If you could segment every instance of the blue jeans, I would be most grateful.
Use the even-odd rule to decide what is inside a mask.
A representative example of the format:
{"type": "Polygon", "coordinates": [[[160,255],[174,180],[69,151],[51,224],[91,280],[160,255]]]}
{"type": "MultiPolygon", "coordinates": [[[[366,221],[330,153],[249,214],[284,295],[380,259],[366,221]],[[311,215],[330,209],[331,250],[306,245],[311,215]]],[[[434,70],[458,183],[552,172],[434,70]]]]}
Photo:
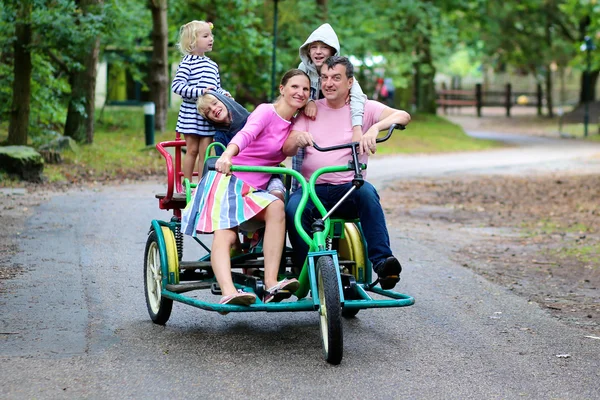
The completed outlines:
{"type": "MultiPolygon", "coordinates": [[[[389,238],[384,215],[376,189],[369,182],[365,182],[360,189],[354,191],[334,213],[335,217],[347,219],[359,218],[367,245],[368,257],[373,266],[392,255],[389,238]]],[[[308,246],[295,230],[294,217],[302,195],[302,187],[291,195],[286,205],[286,222],[289,238],[294,250],[294,264],[300,267],[304,262],[308,252],[308,246]]],[[[341,185],[327,184],[319,184],[315,187],[317,195],[327,210],[335,205],[351,187],[351,183],[341,185]]],[[[311,225],[314,220],[313,216],[321,216],[310,199],[301,218],[303,228],[311,235],[311,225]]]]}

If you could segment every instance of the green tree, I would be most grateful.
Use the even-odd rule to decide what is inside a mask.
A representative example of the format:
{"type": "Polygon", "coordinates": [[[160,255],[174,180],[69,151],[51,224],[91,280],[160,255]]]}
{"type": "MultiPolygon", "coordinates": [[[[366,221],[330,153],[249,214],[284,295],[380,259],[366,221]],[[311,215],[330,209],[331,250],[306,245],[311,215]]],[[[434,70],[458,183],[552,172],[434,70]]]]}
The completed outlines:
{"type": "Polygon", "coordinates": [[[28,0],[19,3],[16,7],[16,23],[15,30],[13,70],[14,78],[12,88],[13,92],[12,101],[12,106],[9,129],[8,144],[13,145],[26,145],[30,114],[31,79],[32,69],[32,63],[30,49],[32,38],[31,16],[32,14],[32,2],[28,0]]]}
{"type": "Polygon", "coordinates": [[[152,55],[150,65],[150,95],[156,107],[155,124],[155,129],[161,132],[165,130],[167,117],[169,84],[168,77],[168,27],[167,14],[168,0],[149,0],[148,5],[152,14],[152,55]]]}
{"type": "Polygon", "coordinates": [[[75,25],[86,34],[81,35],[81,41],[74,55],[75,65],[69,69],[69,81],[71,88],[71,95],[69,100],[64,135],[71,137],[80,142],[92,143],[94,135],[95,92],[102,26],[104,17],[104,0],[80,0],[76,2],[78,14],[75,18],[75,25]]]}

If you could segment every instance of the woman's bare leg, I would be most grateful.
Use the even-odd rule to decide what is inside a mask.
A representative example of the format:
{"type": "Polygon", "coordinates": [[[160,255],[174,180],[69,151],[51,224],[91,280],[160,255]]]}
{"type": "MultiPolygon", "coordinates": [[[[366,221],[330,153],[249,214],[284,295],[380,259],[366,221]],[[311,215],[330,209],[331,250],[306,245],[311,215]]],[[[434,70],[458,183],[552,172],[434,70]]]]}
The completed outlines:
{"type": "Polygon", "coordinates": [[[266,288],[270,288],[278,283],[277,278],[281,260],[285,238],[285,216],[284,205],[282,201],[277,200],[268,205],[257,217],[265,221],[265,231],[263,243],[264,265],[264,276],[266,288]]]}
{"type": "Polygon", "coordinates": [[[231,271],[230,250],[236,241],[237,233],[236,229],[224,229],[215,231],[212,245],[211,260],[212,267],[222,292],[223,296],[234,295],[237,291],[233,283],[231,271]]]}

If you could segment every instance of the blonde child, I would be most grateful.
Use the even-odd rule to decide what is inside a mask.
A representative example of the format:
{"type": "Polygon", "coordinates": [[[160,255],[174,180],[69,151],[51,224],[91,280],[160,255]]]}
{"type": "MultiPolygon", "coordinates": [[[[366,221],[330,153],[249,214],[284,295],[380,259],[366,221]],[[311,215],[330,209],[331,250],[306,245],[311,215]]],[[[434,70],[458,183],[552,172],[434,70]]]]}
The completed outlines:
{"type": "Polygon", "coordinates": [[[207,146],[212,142],[215,131],[214,127],[197,110],[196,103],[199,96],[209,89],[230,97],[230,93],[222,89],[218,65],[204,54],[213,50],[214,39],[212,34],[213,24],[209,22],[194,20],[182,26],[179,33],[179,40],[177,46],[183,55],[172,83],[172,91],[182,97],[183,101],[180,107],[176,128],[177,133],[184,135],[186,143],[186,152],[183,164],[184,177],[192,181],[196,159],[198,159],[198,171],[202,171],[204,156],[207,146]]]}

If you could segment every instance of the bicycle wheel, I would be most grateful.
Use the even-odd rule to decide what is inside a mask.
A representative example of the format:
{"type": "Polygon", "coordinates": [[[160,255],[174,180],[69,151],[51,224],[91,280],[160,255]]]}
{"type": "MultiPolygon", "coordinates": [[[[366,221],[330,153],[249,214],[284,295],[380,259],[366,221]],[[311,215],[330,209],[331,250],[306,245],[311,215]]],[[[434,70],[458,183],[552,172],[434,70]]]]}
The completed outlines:
{"type": "Polygon", "coordinates": [[[339,286],[337,276],[335,269],[336,267],[331,256],[321,256],[317,262],[316,268],[318,292],[321,335],[324,357],[327,362],[336,365],[341,362],[343,354],[343,338],[339,286]]]}
{"type": "MultiPolygon", "coordinates": [[[[172,310],[173,300],[162,297],[162,274],[160,256],[160,249],[156,232],[152,230],[148,237],[145,250],[144,265],[144,281],[146,302],[148,311],[151,319],[154,323],[162,325],[166,324],[170,316],[172,310]]],[[[177,253],[173,252],[169,258],[169,263],[173,257],[177,261],[177,253]]]]}

